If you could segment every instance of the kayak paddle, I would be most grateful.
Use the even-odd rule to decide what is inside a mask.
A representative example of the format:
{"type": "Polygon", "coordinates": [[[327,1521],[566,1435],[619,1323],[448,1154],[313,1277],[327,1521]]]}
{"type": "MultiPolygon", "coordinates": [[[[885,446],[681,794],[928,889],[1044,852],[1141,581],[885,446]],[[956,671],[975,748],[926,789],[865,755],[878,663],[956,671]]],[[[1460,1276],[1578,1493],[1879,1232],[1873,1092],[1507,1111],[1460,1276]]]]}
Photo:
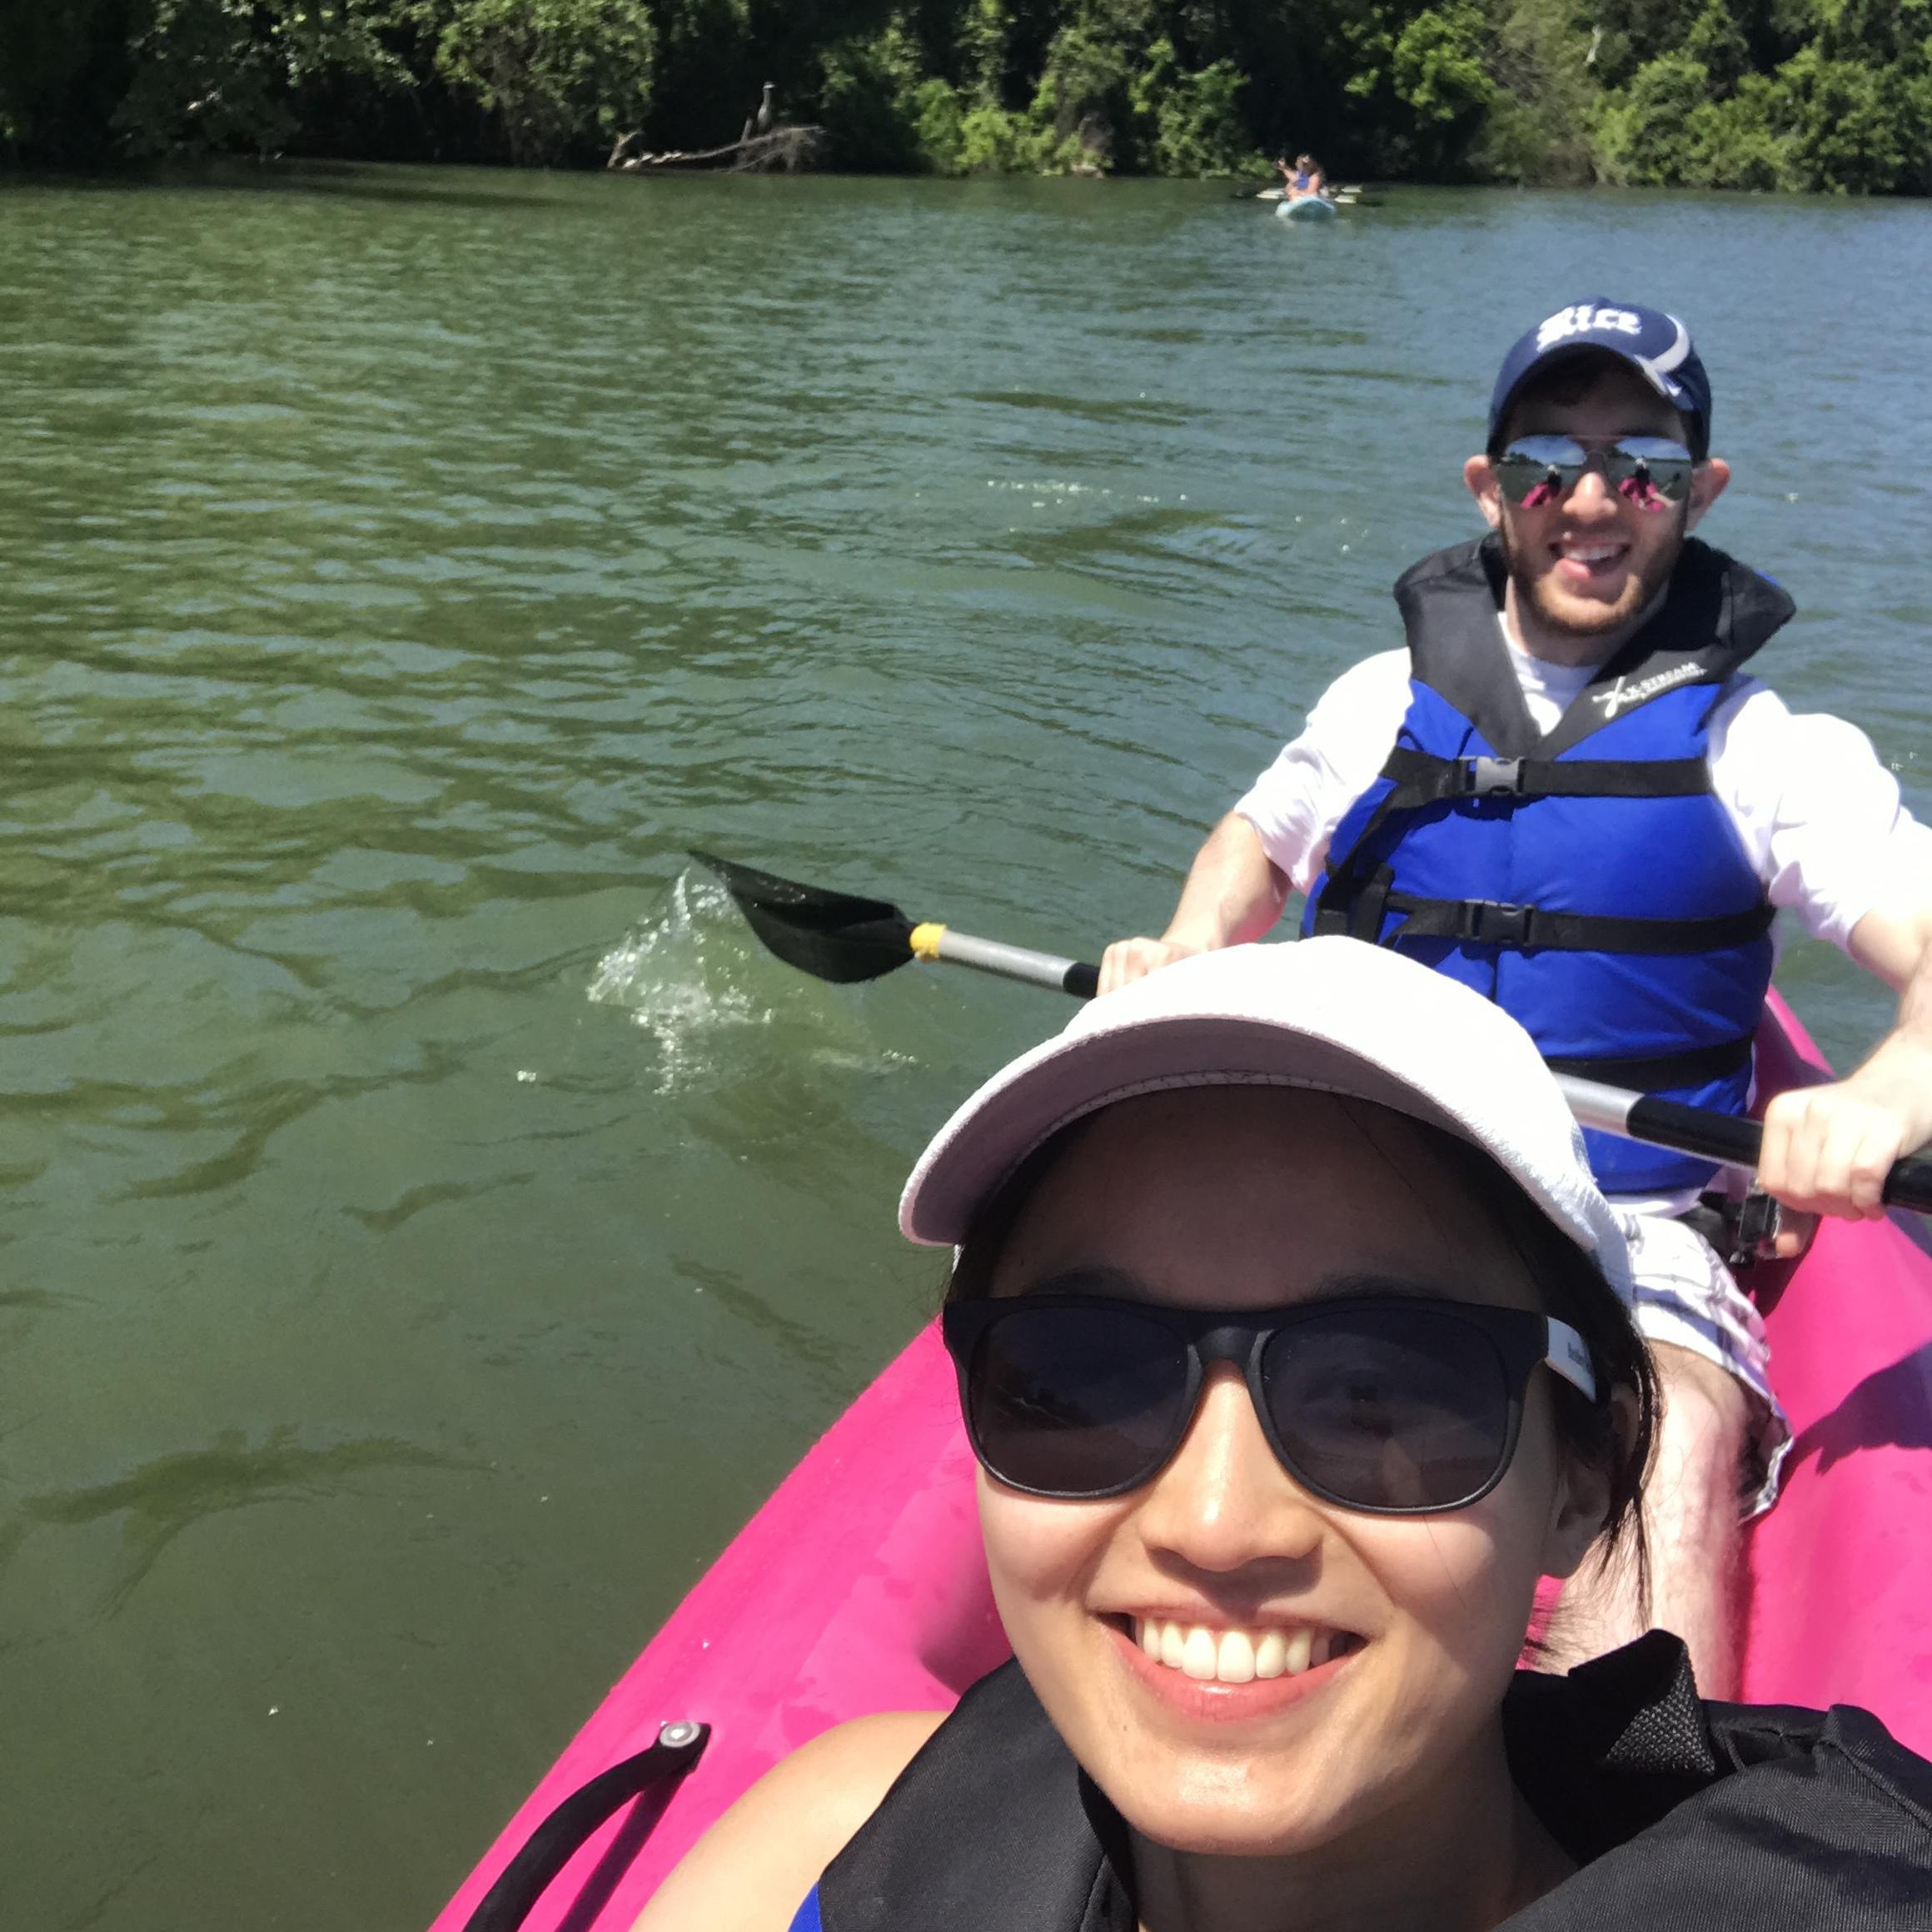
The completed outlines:
{"type": "Polygon", "coordinates": [[[759,938],[776,957],[813,976],[837,983],[874,979],[920,959],[967,965],[1003,977],[1091,999],[1098,992],[1098,968],[1090,964],[958,933],[940,923],[915,923],[890,903],[814,888],[695,850],[690,855],[717,875],[759,938]]]}
{"type": "MultiPolygon", "coordinates": [[[[939,922],[914,922],[889,902],[824,890],[695,851],[690,855],[716,874],[761,942],[779,959],[821,979],[847,983],[875,978],[918,960],[957,964],[1086,999],[1097,996],[1098,968],[1087,963],[959,933],[939,922]]],[[[1558,1073],[1555,1077],[1575,1118],[1585,1127],[1753,1171],[1761,1150],[1762,1126],[1755,1119],[1696,1108],[1558,1073]]],[[[1891,1168],[1882,1195],[1887,1203],[1932,1214],[1932,1155],[1901,1158],[1891,1168]]]]}

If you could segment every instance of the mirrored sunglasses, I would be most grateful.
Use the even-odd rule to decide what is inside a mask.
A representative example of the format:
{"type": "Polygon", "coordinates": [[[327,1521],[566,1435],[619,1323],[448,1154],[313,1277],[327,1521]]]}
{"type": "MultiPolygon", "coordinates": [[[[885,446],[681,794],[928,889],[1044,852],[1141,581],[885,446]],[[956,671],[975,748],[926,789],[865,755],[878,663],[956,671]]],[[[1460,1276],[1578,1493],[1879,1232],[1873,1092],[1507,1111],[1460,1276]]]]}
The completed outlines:
{"type": "Polygon", "coordinates": [[[1592,463],[1601,465],[1607,488],[1643,509],[1660,510],[1681,504],[1688,496],[1696,463],[1689,449],[1671,438],[1630,435],[1593,451],[1573,437],[1560,435],[1536,435],[1514,439],[1495,461],[1499,487],[1506,501],[1521,507],[1536,508],[1559,500],[1576,487],[1592,463]]]}

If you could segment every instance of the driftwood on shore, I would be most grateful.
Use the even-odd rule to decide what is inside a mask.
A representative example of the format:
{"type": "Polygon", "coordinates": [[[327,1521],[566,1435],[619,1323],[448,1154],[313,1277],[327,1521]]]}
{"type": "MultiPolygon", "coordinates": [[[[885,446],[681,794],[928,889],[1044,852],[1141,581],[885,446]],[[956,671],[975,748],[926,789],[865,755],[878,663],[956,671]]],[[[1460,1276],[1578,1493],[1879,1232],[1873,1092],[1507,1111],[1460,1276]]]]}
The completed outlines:
{"type": "Polygon", "coordinates": [[[766,172],[780,168],[793,172],[809,162],[824,130],[817,125],[778,127],[764,134],[753,133],[732,143],[702,151],[630,152],[640,136],[636,131],[622,136],[614,146],[606,163],[607,169],[635,172],[667,168],[718,169],[728,172],[766,172]]]}

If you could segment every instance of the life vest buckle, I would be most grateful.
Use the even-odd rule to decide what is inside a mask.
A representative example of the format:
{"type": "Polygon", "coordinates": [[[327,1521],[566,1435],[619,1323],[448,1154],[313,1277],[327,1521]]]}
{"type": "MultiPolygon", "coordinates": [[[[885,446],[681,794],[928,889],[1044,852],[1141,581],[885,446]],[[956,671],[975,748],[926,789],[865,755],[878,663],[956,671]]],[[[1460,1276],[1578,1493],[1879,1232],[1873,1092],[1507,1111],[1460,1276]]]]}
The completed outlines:
{"type": "Polygon", "coordinates": [[[1537,909],[1529,905],[1501,902],[1472,900],[1462,902],[1464,914],[1462,939],[1478,944],[1522,949],[1530,947],[1531,924],[1537,909]]]}
{"type": "Polygon", "coordinates": [[[1464,787],[1466,795],[1485,796],[1497,794],[1521,794],[1523,789],[1522,775],[1523,759],[1479,756],[1463,761],[1464,787]]]}

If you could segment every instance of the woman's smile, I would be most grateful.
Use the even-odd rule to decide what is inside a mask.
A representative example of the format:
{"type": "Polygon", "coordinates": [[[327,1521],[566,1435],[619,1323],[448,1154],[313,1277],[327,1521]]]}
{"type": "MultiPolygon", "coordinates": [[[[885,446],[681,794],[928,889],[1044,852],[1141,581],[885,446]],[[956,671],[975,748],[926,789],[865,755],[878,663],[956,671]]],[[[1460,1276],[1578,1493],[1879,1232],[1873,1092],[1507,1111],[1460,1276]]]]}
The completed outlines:
{"type": "Polygon", "coordinates": [[[1307,1624],[1221,1627],[1183,1618],[1149,1616],[1131,1619],[1130,1633],[1143,1653],[1166,1667],[1199,1681],[1234,1685],[1301,1675],[1359,1648],[1362,1641],[1352,1633],[1307,1624]]]}
{"type": "Polygon", "coordinates": [[[1333,1684],[1365,1643],[1352,1633],[1303,1623],[1222,1627],[1174,1618],[1100,1619],[1120,1666],[1132,1683],[1173,1717],[1211,1725],[1257,1722],[1317,1695],[1333,1684]]]}

